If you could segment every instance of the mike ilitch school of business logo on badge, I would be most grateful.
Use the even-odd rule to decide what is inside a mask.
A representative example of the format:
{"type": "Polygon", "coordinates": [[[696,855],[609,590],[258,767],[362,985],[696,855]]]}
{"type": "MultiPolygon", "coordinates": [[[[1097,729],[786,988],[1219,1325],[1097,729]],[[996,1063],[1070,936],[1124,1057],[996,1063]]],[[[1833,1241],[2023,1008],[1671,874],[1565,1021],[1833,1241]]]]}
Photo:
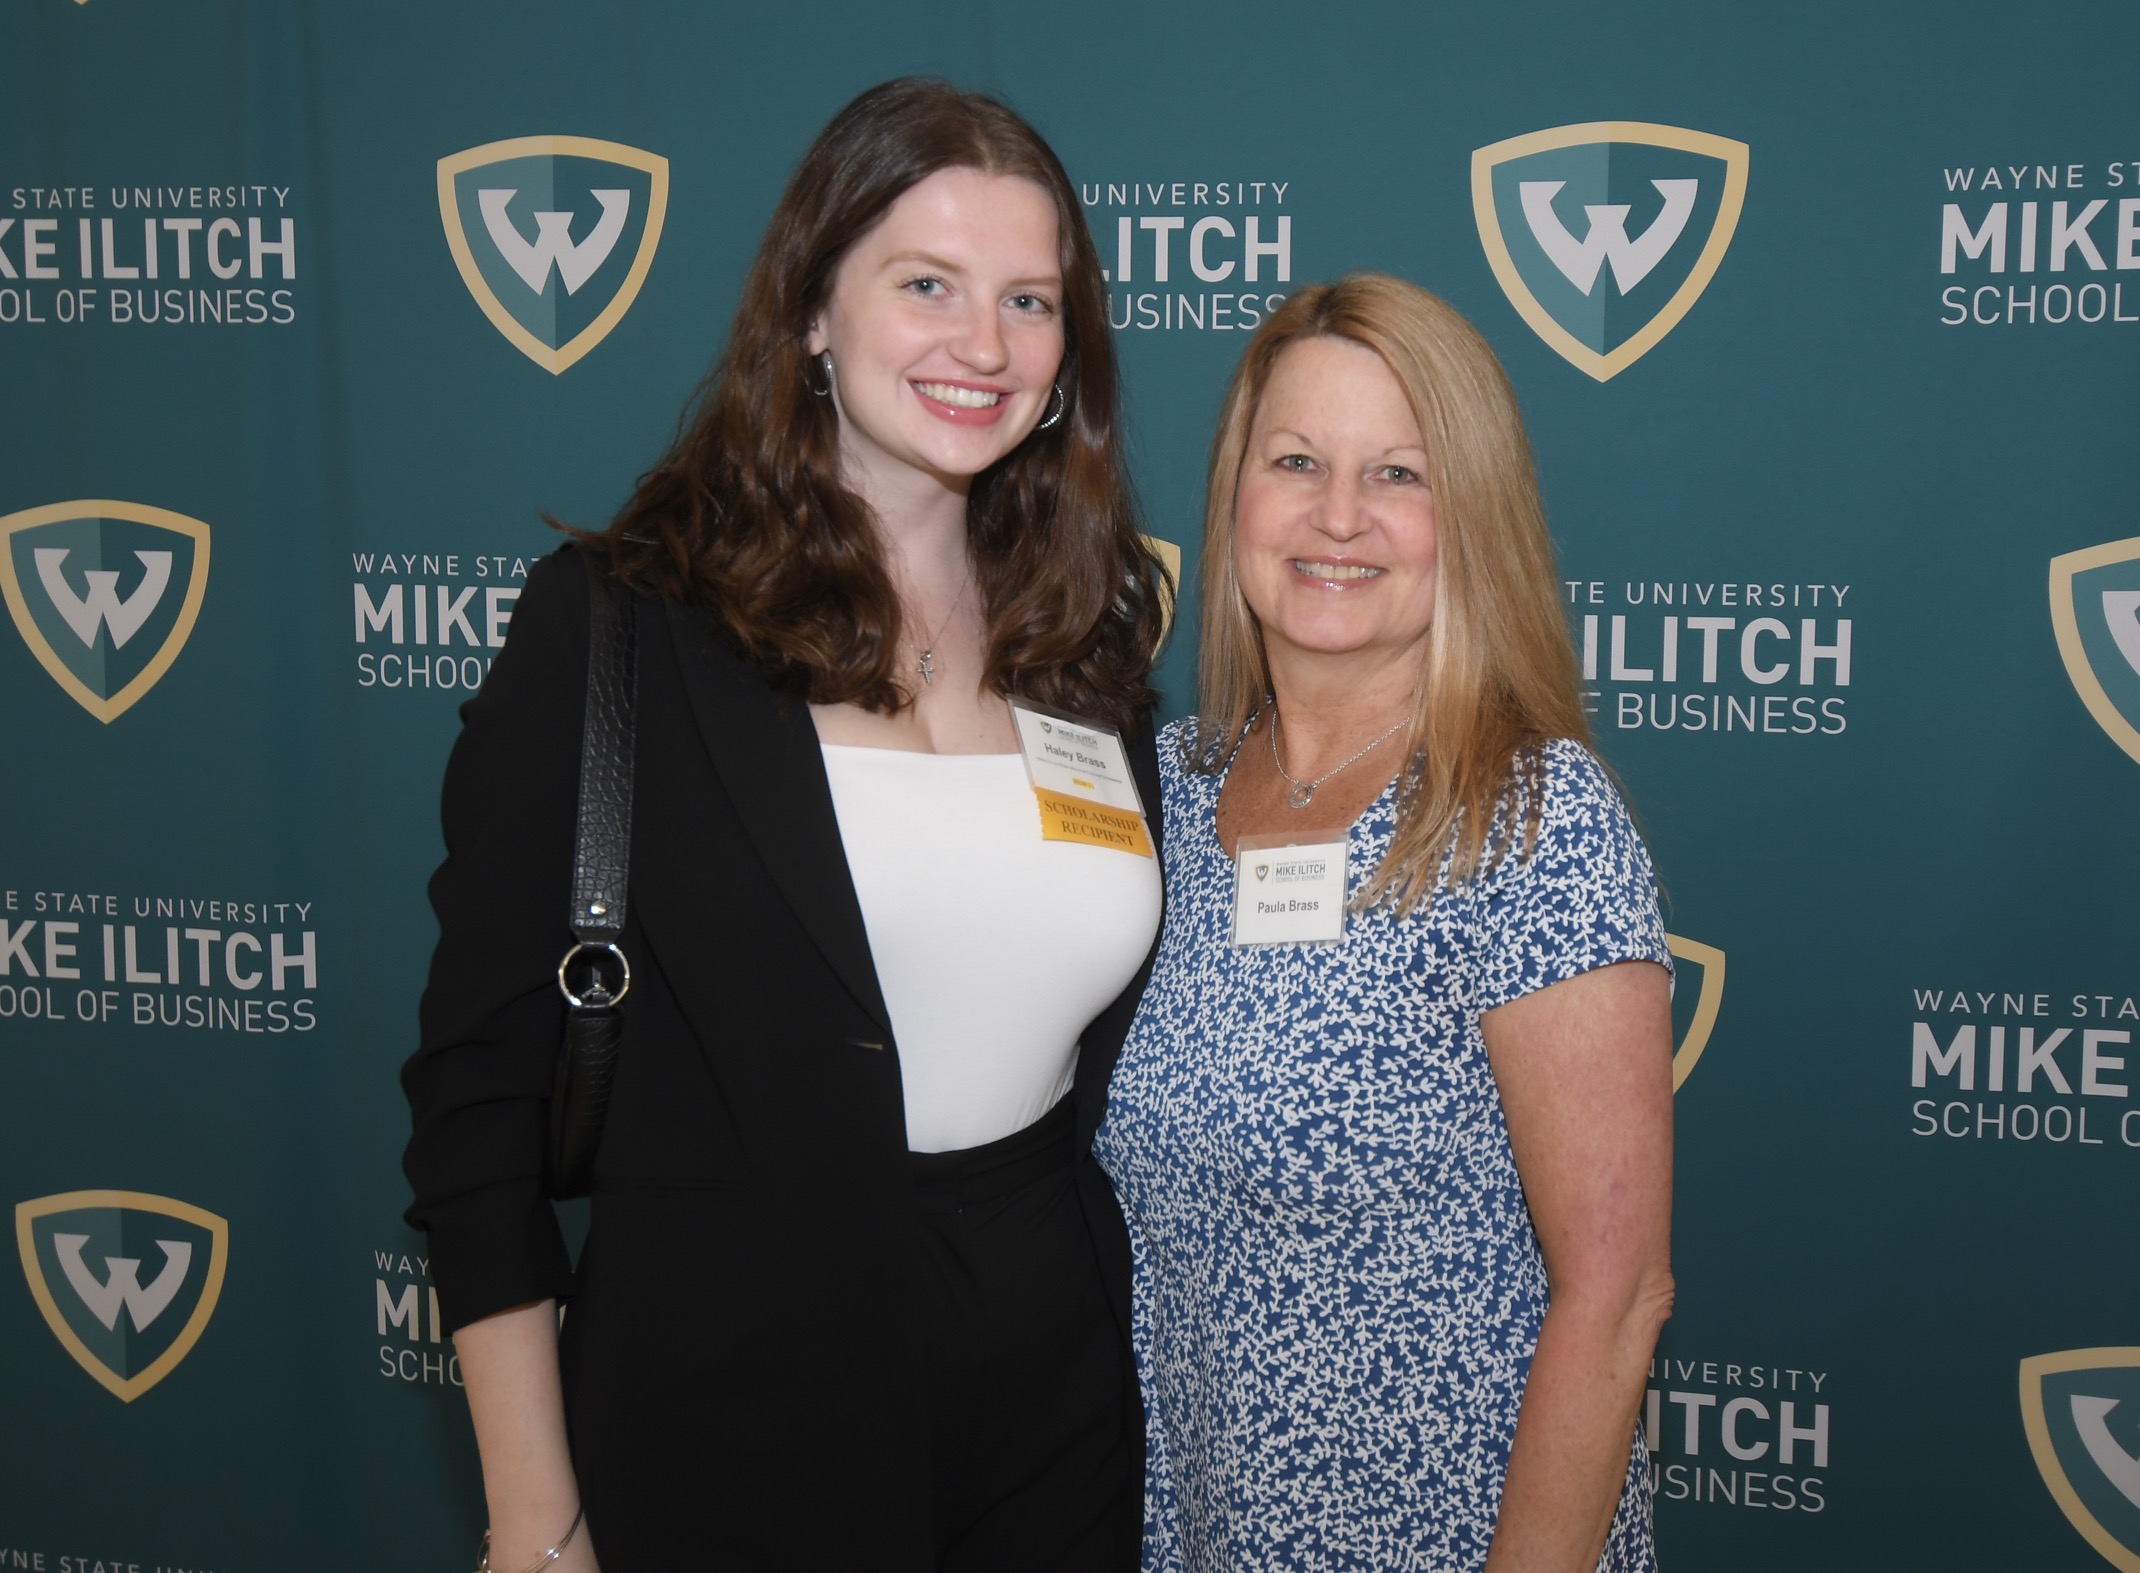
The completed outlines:
{"type": "Polygon", "coordinates": [[[667,159],[623,144],[572,136],[532,136],[489,143],[440,159],[436,189],[446,237],[461,276],[485,315],[506,339],[544,369],[559,375],[589,353],[625,317],[649,272],[665,220],[669,184],[667,159]]]}
{"type": "Polygon", "coordinates": [[[2051,560],[2049,589],[2051,616],[2059,650],[2070,679],[2093,718],[2126,753],[2140,762],[2140,536],[2064,554],[2051,560]]]}
{"type": "Polygon", "coordinates": [[[1730,244],[1744,203],[1750,149],[1736,140],[1669,126],[1611,120],[1531,132],[1478,149],[1472,159],[1473,202],[1482,243],[1499,283],[1526,322],[1555,352],[1598,381],[1610,379],[1652,349],[1683,319],[1709,283],[1730,244]]]}
{"type": "Polygon", "coordinates": [[[52,1195],[18,1204],[15,1211],[18,1251],[33,1298],[60,1344],[91,1377],[123,1401],[131,1402],[169,1375],[192,1350],[213,1315],[224,1282],[228,1251],[228,1226],[222,1217],[173,1198],[120,1190],[87,1190],[52,1195]]]}
{"type": "Polygon", "coordinates": [[[100,498],[55,504],[0,517],[0,592],[24,641],[54,681],[90,714],[108,724],[141,699],[169,670],[186,643],[204,599],[209,569],[210,531],[205,523],[164,509],[100,498]]]}

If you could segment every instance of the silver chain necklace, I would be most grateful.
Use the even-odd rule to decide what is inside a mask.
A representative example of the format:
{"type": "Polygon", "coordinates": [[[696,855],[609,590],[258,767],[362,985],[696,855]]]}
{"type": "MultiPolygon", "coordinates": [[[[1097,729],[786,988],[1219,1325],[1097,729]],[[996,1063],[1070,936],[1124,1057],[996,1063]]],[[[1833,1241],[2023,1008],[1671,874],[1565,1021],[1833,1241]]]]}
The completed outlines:
{"type": "Polygon", "coordinates": [[[959,591],[933,637],[929,641],[927,646],[918,650],[918,672],[926,686],[932,686],[935,678],[934,665],[934,645],[940,641],[964,599],[972,579],[972,565],[969,559],[968,569],[959,591]]]}
{"type": "Polygon", "coordinates": [[[1310,805],[1317,789],[1332,778],[1360,761],[1402,729],[1409,717],[1400,721],[1343,762],[1312,781],[1303,782],[1293,777],[1286,769],[1279,755],[1277,737],[1278,717],[1274,706],[1268,733],[1274,766],[1290,788],[1287,800],[1289,807],[1296,810],[1305,809],[1310,805]]]}

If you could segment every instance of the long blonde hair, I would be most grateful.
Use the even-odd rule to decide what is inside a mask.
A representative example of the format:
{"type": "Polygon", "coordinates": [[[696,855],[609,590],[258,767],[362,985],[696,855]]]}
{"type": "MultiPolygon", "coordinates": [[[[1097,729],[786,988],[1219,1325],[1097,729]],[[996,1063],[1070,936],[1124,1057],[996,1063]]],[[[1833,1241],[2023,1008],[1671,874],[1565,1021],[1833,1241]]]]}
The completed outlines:
{"type": "Polygon", "coordinates": [[[1422,434],[1435,511],[1436,569],[1432,624],[1414,689],[1396,830],[1364,898],[1413,910],[1434,893],[1446,851],[1452,885],[1496,864],[1515,844],[1519,822],[1524,858],[1535,841],[1542,797],[1543,745],[1554,737],[1588,741],[1577,666],[1559,600],[1556,568],[1528,441],[1507,375],[1477,330],[1440,298],[1389,275],[1361,272],[1295,293],[1258,329],[1231,381],[1212,454],[1202,555],[1203,613],[1200,652],[1200,718],[1190,749],[1193,767],[1216,772],[1270,692],[1270,673],[1257,620],[1243,597],[1234,564],[1235,495],[1254,419],[1276,362],[1290,345],[1315,336],[1346,340],[1377,353],[1402,387],[1422,434]]]}

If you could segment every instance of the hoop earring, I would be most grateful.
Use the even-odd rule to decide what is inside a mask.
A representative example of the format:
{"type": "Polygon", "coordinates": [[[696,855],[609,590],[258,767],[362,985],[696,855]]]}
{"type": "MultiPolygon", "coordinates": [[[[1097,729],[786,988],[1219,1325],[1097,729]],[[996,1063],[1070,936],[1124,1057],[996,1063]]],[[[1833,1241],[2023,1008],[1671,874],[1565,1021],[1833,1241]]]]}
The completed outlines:
{"type": "Polygon", "coordinates": [[[820,397],[827,397],[832,393],[834,370],[830,349],[805,361],[805,385],[809,392],[820,397]],[[812,365],[821,365],[824,375],[824,386],[818,386],[810,379],[809,370],[812,365]]]}
{"type": "Polygon", "coordinates": [[[1067,399],[1061,383],[1054,384],[1051,413],[1037,423],[1036,430],[1049,430],[1060,422],[1067,409],[1067,399]]]}

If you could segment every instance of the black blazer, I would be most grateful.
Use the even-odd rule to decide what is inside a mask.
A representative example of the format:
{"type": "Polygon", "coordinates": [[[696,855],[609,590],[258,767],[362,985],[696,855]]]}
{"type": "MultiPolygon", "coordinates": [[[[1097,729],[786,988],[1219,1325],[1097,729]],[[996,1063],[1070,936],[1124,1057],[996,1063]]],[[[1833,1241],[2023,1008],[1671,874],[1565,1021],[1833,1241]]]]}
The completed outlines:
{"type": "MultiPolygon", "coordinates": [[[[405,1160],[448,1327],[546,1296],[570,1300],[562,1356],[576,1469],[604,1565],[614,1573],[648,1565],[903,1569],[931,1566],[927,1443],[898,1246],[906,1214],[907,1158],[898,1052],[842,849],[816,732],[803,705],[781,701],[703,611],[643,598],[635,604],[640,670],[630,896],[623,946],[634,968],[624,1046],[595,1176],[590,1234],[576,1278],[541,1181],[548,1103],[563,1017],[554,971],[564,948],[588,643],[587,562],[569,547],[531,570],[504,649],[464,716],[443,789],[447,857],[429,886],[442,933],[421,1007],[421,1045],[402,1072],[415,1123],[405,1160]]],[[[1127,1353],[1129,1257],[1126,1228],[1089,1145],[1104,1111],[1106,1082],[1152,962],[1084,1033],[1074,1086],[1079,1192],[1127,1353]]],[[[1129,741],[1153,837],[1162,827],[1150,726],[1129,741]]]]}

